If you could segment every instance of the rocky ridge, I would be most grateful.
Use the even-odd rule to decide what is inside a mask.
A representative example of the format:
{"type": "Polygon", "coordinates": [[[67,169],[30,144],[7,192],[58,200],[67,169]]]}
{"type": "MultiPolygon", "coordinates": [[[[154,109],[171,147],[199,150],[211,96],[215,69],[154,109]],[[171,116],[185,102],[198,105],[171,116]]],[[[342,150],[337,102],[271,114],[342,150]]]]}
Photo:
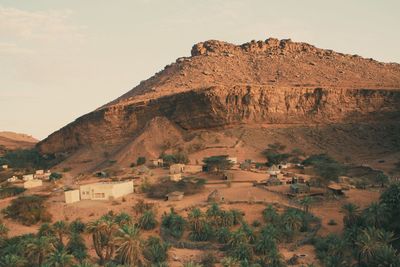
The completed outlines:
{"type": "MultiPolygon", "coordinates": [[[[100,146],[105,150],[115,152],[133,142],[143,131],[149,123],[157,118],[162,118],[184,134],[203,129],[212,129],[216,130],[231,127],[257,125],[313,125],[318,124],[392,122],[399,121],[400,101],[400,64],[383,63],[353,55],[347,55],[328,50],[320,49],[308,44],[270,38],[265,41],[253,41],[240,46],[213,40],[200,43],[193,46],[190,57],[181,58],[119,98],[80,118],[56,132],[37,145],[43,153],[73,152],[83,148],[88,149],[100,146]]],[[[131,150],[138,149],[139,144],[131,150]]]]}

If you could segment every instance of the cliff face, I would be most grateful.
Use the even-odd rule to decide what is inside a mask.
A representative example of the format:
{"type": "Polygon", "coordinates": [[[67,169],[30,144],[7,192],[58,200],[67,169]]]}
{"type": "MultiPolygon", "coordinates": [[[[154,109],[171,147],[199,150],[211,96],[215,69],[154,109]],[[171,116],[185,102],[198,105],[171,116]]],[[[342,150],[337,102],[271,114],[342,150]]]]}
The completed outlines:
{"type": "Polygon", "coordinates": [[[230,127],[237,125],[291,124],[311,125],[316,124],[349,123],[367,123],[377,121],[395,121],[400,119],[400,68],[398,64],[386,64],[355,56],[346,55],[327,50],[319,49],[305,43],[296,43],[286,40],[269,39],[264,42],[252,42],[239,46],[217,41],[210,41],[195,45],[192,49],[192,57],[179,59],[151,78],[114,101],[80,118],[56,132],[37,145],[43,153],[53,153],[78,150],[83,147],[89,147],[101,144],[110,148],[121,146],[135,139],[153,118],[163,117],[184,131],[230,127]]]}

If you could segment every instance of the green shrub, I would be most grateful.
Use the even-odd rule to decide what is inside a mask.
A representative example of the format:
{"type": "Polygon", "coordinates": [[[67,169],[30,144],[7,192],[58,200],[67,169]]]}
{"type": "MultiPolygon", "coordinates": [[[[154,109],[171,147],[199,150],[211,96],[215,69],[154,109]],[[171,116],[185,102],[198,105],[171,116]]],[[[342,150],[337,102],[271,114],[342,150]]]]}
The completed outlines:
{"type": "Polygon", "coordinates": [[[168,251],[170,247],[167,243],[162,242],[158,237],[153,237],[151,236],[146,240],[145,245],[144,254],[145,258],[153,264],[158,264],[166,262],[168,259],[168,251]]]}
{"type": "Polygon", "coordinates": [[[4,188],[0,188],[0,199],[1,199],[14,196],[20,194],[25,191],[25,189],[20,187],[6,187],[4,188]]]}
{"type": "Polygon", "coordinates": [[[37,149],[21,149],[13,151],[8,152],[2,157],[0,157],[0,161],[4,163],[4,164],[8,164],[14,168],[33,169],[47,169],[55,165],[60,162],[63,158],[60,156],[56,157],[53,155],[43,155],[39,153],[37,149]]]}
{"type": "Polygon", "coordinates": [[[182,237],[186,223],[185,219],[181,216],[176,213],[172,208],[169,214],[164,214],[162,217],[162,223],[161,225],[165,232],[169,235],[177,239],[179,239],[182,237]]]}
{"type": "Polygon", "coordinates": [[[218,156],[214,156],[208,157],[203,159],[203,162],[206,166],[207,171],[219,171],[226,170],[230,169],[233,165],[233,163],[229,160],[228,159],[228,155],[220,155],[218,156]]]}
{"type": "Polygon", "coordinates": [[[145,230],[150,230],[155,228],[157,224],[153,210],[146,210],[139,219],[138,223],[140,227],[141,228],[145,230]]]}
{"type": "Polygon", "coordinates": [[[217,259],[214,253],[209,251],[207,252],[206,252],[201,256],[201,260],[200,263],[205,267],[214,267],[217,261],[217,259]]]}
{"type": "Polygon", "coordinates": [[[30,225],[38,223],[40,221],[45,222],[49,222],[51,219],[51,215],[47,211],[44,205],[44,198],[42,197],[36,196],[21,196],[16,199],[12,200],[10,205],[3,211],[6,217],[13,219],[20,222],[25,225],[30,225]]]}
{"type": "Polygon", "coordinates": [[[255,220],[252,222],[252,226],[254,227],[258,227],[261,226],[261,222],[257,220],[255,220]]]}
{"type": "Polygon", "coordinates": [[[184,164],[188,164],[189,162],[188,156],[184,153],[176,153],[174,154],[163,154],[160,156],[163,160],[163,162],[164,166],[168,167],[173,164],[177,164],[180,163],[184,164]]]}
{"type": "Polygon", "coordinates": [[[62,174],[56,172],[52,172],[54,173],[51,173],[49,178],[53,181],[58,180],[62,178],[62,174]]]}
{"type": "Polygon", "coordinates": [[[137,166],[142,165],[146,163],[146,158],[144,157],[138,157],[136,163],[137,166]]]}

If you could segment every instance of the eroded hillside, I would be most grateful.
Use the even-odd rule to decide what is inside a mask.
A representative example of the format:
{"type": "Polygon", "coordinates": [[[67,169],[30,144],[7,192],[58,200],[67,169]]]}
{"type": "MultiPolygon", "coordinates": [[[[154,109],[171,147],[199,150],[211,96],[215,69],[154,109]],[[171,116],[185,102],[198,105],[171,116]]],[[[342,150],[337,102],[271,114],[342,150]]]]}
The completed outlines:
{"type": "MultiPolygon", "coordinates": [[[[43,153],[67,152],[78,162],[90,161],[92,167],[112,158],[125,163],[132,161],[139,155],[154,157],[166,149],[166,144],[177,143],[183,146],[196,138],[195,133],[203,131],[211,131],[219,135],[227,128],[245,128],[249,130],[274,126],[293,128],[318,126],[328,129],[333,125],[353,125],[357,130],[357,125],[376,125],[371,128],[378,129],[390,125],[388,134],[390,139],[398,134],[400,114],[400,65],[381,63],[373,60],[317,48],[309,44],[292,42],[288,40],[269,39],[265,41],[251,42],[239,46],[217,41],[209,41],[195,45],[192,49],[192,57],[181,58],[119,98],[92,112],[81,117],[53,134],[37,145],[43,153]],[[145,144],[156,135],[159,137],[150,145],[145,144]],[[172,134],[156,134],[163,131],[172,134]]],[[[374,143],[379,136],[370,136],[364,139],[349,141],[347,137],[332,148],[337,155],[343,147],[351,149],[352,144],[365,144],[374,143]]],[[[275,140],[257,140],[260,143],[280,141],[281,136],[278,131],[275,140]]],[[[385,150],[389,153],[396,153],[399,149],[394,146],[385,150]]],[[[204,139],[204,146],[212,141],[204,139]]],[[[300,148],[310,145],[299,143],[300,148]]],[[[304,131],[299,131],[297,135],[302,136],[304,131]]],[[[321,141],[317,146],[325,146],[321,141]]],[[[321,135],[315,140],[324,139],[321,135]]]]}

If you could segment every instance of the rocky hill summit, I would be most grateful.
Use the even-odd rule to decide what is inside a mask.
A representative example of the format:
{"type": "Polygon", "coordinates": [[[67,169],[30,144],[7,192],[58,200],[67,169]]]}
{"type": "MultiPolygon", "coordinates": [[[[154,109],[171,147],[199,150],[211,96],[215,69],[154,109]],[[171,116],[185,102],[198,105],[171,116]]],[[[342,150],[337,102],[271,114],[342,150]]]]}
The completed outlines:
{"type": "MultiPolygon", "coordinates": [[[[154,158],[167,149],[177,148],[194,141],[203,131],[212,131],[226,137],[224,130],[233,128],[256,129],[275,126],[290,127],[296,131],[300,126],[313,127],[317,125],[350,125],[387,123],[396,133],[400,116],[400,64],[384,63],[354,55],[348,55],[318,48],[308,44],[270,38],[265,41],[253,41],[240,45],[213,40],[200,43],[193,46],[190,57],[179,58],[149,79],[143,82],[122,96],[92,112],[85,115],[54,133],[37,145],[43,153],[65,153],[76,158],[78,162],[94,161],[98,164],[111,158],[128,162],[142,154],[154,158]],[[98,154],[105,154],[107,159],[103,158],[93,159],[93,150],[98,154]],[[168,132],[175,138],[169,141],[168,132]],[[154,138],[151,144],[145,143],[154,138]]],[[[260,145],[279,140],[279,133],[274,140],[260,139],[260,145]]],[[[397,140],[389,138],[390,143],[397,140]]]]}

